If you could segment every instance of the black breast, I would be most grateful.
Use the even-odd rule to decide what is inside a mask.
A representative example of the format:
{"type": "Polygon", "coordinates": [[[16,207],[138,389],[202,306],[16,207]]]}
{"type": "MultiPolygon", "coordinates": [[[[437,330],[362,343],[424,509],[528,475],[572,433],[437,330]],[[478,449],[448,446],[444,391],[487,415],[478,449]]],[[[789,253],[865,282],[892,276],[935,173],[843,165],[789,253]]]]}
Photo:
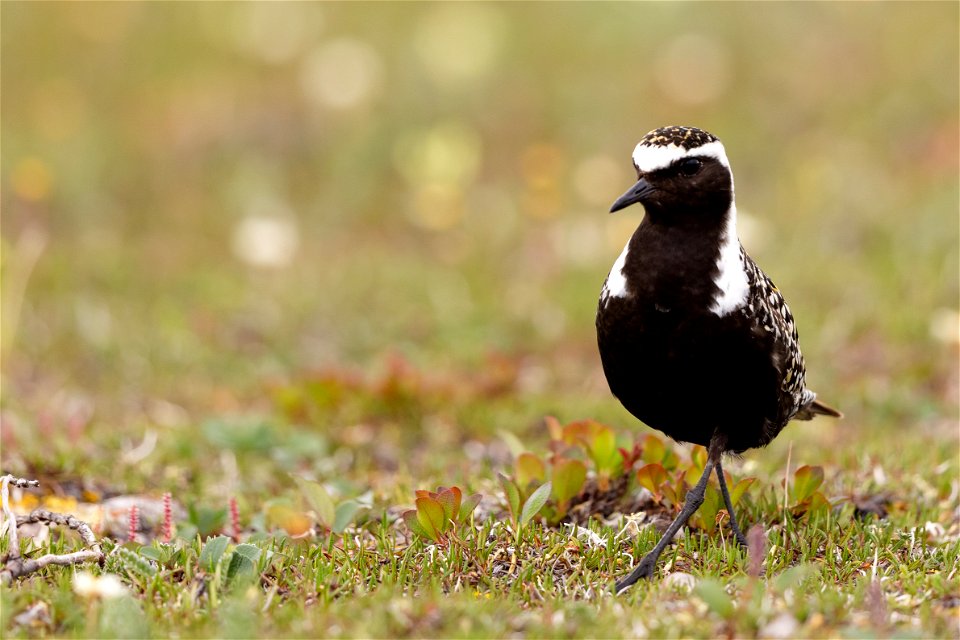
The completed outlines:
{"type": "Polygon", "coordinates": [[[779,348],[770,333],[756,331],[755,322],[744,309],[719,317],[709,309],[718,291],[714,283],[719,245],[717,239],[701,233],[682,238],[663,236],[684,231],[653,229],[644,221],[632,238],[624,269],[627,282],[626,296],[601,299],[596,321],[600,356],[611,391],[634,416],[676,440],[706,445],[717,428],[728,434],[728,450],[741,451],[768,443],[787,421],[780,419],[781,374],[776,365],[779,348]]]}

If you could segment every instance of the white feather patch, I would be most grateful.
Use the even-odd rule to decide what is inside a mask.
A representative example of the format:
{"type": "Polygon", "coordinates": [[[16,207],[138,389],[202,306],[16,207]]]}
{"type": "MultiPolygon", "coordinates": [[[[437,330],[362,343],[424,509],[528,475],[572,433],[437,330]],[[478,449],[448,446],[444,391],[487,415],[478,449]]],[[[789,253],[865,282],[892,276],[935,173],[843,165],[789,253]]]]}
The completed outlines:
{"type": "Polygon", "coordinates": [[[679,159],[690,156],[695,157],[711,157],[717,160],[724,166],[729,168],[729,162],[724,147],[721,142],[715,141],[688,150],[681,146],[676,145],[660,146],[649,146],[642,143],[638,144],[633,153],[633,162],[641,173],[651,172],[667,167],[679,159]]]}
{"type": "Polygon", "coordinates": [[[720,252],[717,262],[719,271],[714,283],[720,290],[710,310],[718,316],[723,316],[743,307],[746,303],[749,291],[749,285],[736,226],[736,207],[733,203],[727,213],[725,230],[721,239],[720,252]]]}
{"type": "Polygon", "coordinates": [[[623,270],[630,245],[629,239],[623,250],[617,259],[608,275],[602,291],[602,299],[605,300],[610,297],[627,297],[627,285],[623,270]]]}

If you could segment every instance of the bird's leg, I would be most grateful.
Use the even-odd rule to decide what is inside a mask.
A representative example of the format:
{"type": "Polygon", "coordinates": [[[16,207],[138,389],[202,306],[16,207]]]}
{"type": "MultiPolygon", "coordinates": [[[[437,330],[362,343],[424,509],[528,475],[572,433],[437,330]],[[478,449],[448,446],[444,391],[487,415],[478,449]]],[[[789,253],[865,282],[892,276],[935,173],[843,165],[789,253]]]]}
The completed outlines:
{"type": "Polygon", "coordinates": [[[718,458],[715,464],[716,472],[719,482],[721,492],[730,520],[730,524],[737,541],[743,548],[747,548],[747,543],[746,539],[738,525],[723,472],[720,459],[718,458]]]}
{"type": "Polygon", "coordinates": [[[667,529],[654,549],[647,553],[629,575],[615,584],[615,593],[619,593],[624,589],[632,585],[642,578],[649,578],[653,575],[658,558],[677,532],[688,520],[693,513],[700,507],[704,500],[705,489],[715,463],[711,456],[707,462],[702,476],[694,488],[687,492],[684,505],[680,513],[667,529]]]}

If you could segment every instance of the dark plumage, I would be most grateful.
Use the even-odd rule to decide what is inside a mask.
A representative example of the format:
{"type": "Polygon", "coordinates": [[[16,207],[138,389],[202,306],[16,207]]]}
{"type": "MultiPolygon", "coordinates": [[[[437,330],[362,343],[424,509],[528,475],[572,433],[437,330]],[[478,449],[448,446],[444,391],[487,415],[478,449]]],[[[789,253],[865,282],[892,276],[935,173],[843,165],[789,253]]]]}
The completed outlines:
{"type": "Polygon", "coordinates": [[[635,417],[677,440],[707,446],[710,459],[699,484],[689,492],[686,505],[663,539],[618,586],[618,590],[651,575],[661,550],[702,502],[705,486],[715,466],[737,540],[744,541],[729,503],[720,460],[724,452],[739,452],[768,444],[791,419],[809,419],[818,414],[840,417],[840,413],[816,401],[816,395],[805,387],[805,367],[792,314],[779,290],[744,251],[737,236],[733,178],[723,146],[715,136],[692,127],[666,127],[647,134],[633,153],[639,181],[613,205],[611,213],[639,201],[647,213],[604,283],[596,320],[600,356],[611,391],[635,417]]]}

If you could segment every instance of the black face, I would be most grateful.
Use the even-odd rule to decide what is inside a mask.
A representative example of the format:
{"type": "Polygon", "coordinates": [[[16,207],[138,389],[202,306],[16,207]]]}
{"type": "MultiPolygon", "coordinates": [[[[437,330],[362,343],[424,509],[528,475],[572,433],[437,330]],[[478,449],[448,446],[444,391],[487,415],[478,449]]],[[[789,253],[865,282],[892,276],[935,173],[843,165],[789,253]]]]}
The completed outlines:
{"type": "Polygon", "coordinates": [[[665,168],[645,173],[638,172],[638,180],[646,182],[648,186],[636,201],[643,204],[648,213],[656,216],[661,213],[673,216],[682,216],[686,214],[709,215],[714,212],[719,215],[726,212],[732,201],[732,181],[729,169],[713,157],[692,155],[680,159],[665,168]]]}
{"type": "Polygon", "coordinates": [[[679,159],[668,166],[654,171],[642,172],[637,168],[638,182],[617,200],[610,209],[611,213],[636,203],[642,203],[647,213],[654,221],[668,223],[694,217],[703,221],[723,217],[733,201],[732,177],[728,168],[711,155],[697,156],[695,150],[690,155],[679,159]]]}

